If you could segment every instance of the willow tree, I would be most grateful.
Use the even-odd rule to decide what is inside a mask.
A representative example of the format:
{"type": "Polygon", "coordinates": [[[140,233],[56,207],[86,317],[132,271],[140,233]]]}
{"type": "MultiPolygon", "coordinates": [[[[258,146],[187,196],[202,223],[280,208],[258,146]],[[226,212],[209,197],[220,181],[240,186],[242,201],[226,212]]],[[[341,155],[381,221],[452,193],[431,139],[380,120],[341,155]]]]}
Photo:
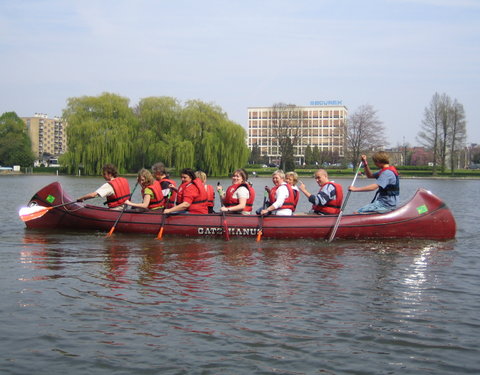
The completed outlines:
{"type": "Polygon", "coordinates": [[[194,147],[195,161],[193,167],[204,171],[209,175],[219,176],[228,174],[236,168],[243,166],[248,161],[249,150],[245,143],[246,133],[243,127],[229,120],[226,114],[222,111],[220,107],[197,100],[192,100],[187,102],[183,110],[182,123],[180,126],[181,134],[187,139],[191,141],[194,147]]]}
{"type": "Polygon", "coordinates": [[[132,157],[132,142],[135,136],[136,120],[133,111],[129,106],[129,99],[110,93],[105,93],[96,97],[88,96],[69,98],[67,102],[67,107],[63,113],[63,118],[67,121],[68,151],[62,158],[62,163],[68,167],[70,173],[74,173],[83,166],[83,173],[88,175],[97,174],[101,171],[102,166],[107,163],[114,163],[121,173],[126,170],[132,157]]]}
{"type": "Polygon", "coordinates": [[[134,141],[134,166],[138,169],[142,167],[148,167],[158,161],[162,161],[167,165],[172,166],[176,155],[175,151],[178,147],[178,143],[182,141],[182,137],[177,136],[182,109],[181,105],[177,99],[170,97],[149,97],[141,100],[135,109],[135,113],[138,119],[137,134],[134,141]]]}

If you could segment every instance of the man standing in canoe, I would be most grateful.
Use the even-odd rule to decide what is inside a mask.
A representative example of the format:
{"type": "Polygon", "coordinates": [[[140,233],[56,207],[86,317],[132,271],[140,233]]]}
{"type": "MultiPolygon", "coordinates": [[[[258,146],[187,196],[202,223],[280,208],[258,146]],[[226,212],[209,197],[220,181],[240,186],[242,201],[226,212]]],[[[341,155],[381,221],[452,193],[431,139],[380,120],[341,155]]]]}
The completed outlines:
{"type": "Polygon", "coordinates": [[[400,190],[399,183],[399,176],[395,167],[390,165],[388,153],[381,151],[372,154],[372,159],[375,165],[380,169],[378,172],[372,173],[368,165],[366,154],[361,156],[365,174],[369,178],[376,178],[376,183],[361,187],[350,186],[349,190],[353,192],[377,191],[374,198],[371,203],[359,208],[356,213],[385,213],[394,210],[397,205],[397,198],[399,195],[400,190]]]}
{"type": "Polygon", "coordinates": [[[107,204],[109,208],[117,210],[123,210],[125,201],[129,199],[131,194],[129,184],[127,179],[123,177],[119,177],[117,169],[113,164],[105,164],[102,169],[102,176],[107,182],[93,192],[84,195],[77,199],[77,202],[82,202],[85,200],[99,197],[106,198],[106,202],[103,204],[107,204]]]}
{"type": "Polygon", "coordinates": [[[299,188],[307,197],[308,201],[312,203],[312,211],[316,214],[322,215],[339,214],[343,199],[343,189],[341,185],[329,180],[327,171],[323,169],[318,169],[315,174],[315,179],[321,190],[315,195],[309,193],[306,189],[305,184],[300,183],[299,188]]]}

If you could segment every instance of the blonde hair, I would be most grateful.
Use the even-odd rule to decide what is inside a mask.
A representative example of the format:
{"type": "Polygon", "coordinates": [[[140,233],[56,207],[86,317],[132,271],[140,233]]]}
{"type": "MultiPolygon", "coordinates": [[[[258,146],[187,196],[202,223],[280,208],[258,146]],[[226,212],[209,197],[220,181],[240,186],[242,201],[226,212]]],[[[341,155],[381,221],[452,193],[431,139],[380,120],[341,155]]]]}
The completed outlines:
{"type": "Polygon", "coordinates": [[[285,172],[284,174],[283,170],[279,169],[272,173],[272,177],[276,175],[277,175],[282,179],[284,180],[285,178],[285,172]]]}
{"type": "Polygon", "coordinates": [[[142,168],[138,173],[137,177],[137,181],[139,181],[141,177],[144,177],[146,186],[152,185],[155,180],[153,176],[150,171],[144,168],[142,168]]]}
{"type": "Polygon", "coordinates": [[[195,173],[196,177],[200,179],[203,183],[205,183],[207,179],[207,176],[205,172],[201,171],[196,171],[195,173]]]}
{"type": "Polygon", "coordinates": [[[296,172],[292,171],[290,172],[285,173],[285,177],[287,178],[291,177],[293,181],[293,185],[296,185],[298,181],[298,174],[296,172]]]}

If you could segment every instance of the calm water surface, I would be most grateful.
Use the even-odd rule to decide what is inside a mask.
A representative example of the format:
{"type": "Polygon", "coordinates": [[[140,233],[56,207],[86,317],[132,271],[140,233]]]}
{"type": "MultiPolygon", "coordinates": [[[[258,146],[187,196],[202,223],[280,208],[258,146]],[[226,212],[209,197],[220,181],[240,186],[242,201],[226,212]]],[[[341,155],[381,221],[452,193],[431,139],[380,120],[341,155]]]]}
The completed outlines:
{"type": "MultiPolygon", "coordinates": [[[[16,213],[38,189],[55,180],[61,181],[67,191],[75,196],[94,190],[102,181],[98,178],[26,176],[0,176],[1,201],[0,262],[0,327],[1,339],[0,374],[394,374],[480,374],[480,278],[479,274],[480,242],[478,236],[480,181],[402,180],[402,202],[410,197],[417,187],[425,187],[446,201],[457,219],[457,239],[449,242],[417,241],[336,241],[330,244],[308,240],[286,241],[237,239],[227,242],[221,239],[164,238],[161,242],[147,235],[115,235],[106,239],[104,233],[54,232],[28,231],[16,213]]],[[[369,201],[372,193],[355,193],[350,196],[347,213],[369,201]]],[[[257,177],[253,185],[260,191],[270,180],[257,177]]],[[[304,179],[311,192],[318,190],[313,179],[304,179]]],[[[346,188],[351,180],[337,180],[346,188]]],[[[308,207],[303,197],[302,211],[308,207]]],[[[257,207],[262,199],[260,192],[257,207]]]]}

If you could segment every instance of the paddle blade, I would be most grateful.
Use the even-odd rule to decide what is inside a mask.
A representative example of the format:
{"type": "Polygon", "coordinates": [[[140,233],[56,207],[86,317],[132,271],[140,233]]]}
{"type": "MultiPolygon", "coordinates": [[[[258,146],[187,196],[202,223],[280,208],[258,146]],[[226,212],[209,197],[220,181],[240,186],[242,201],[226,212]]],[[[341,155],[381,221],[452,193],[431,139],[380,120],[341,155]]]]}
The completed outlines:
{"type": "Polygon", "coordinates": [[[107,233],[106,237],[110,237],[113,233],[115,229],[115,226],[112,226],[112,227],[108,233],[107,233]]]}
{"type": "Polygon", "coordinates": [[[162,226],[159,231],[158,235],[157,235],[156,239],[161,240],[163,236],[164,227],[162,226]]]}
{"type": "Polygon", "coordinates": [[[19,211],[19,216],[21,220],[25,222],[39,218],[43,216],[47,212],[53,208],[54,207],[33,206],[31,207],[22,207],[19,211]]]}
{"type": "Polygon", "coordinates": [[[261,239],[263,232],[262,230],[259,230],[257,234],[256,241],[256,242],[260,242],[261,240],[261,239]]]}

